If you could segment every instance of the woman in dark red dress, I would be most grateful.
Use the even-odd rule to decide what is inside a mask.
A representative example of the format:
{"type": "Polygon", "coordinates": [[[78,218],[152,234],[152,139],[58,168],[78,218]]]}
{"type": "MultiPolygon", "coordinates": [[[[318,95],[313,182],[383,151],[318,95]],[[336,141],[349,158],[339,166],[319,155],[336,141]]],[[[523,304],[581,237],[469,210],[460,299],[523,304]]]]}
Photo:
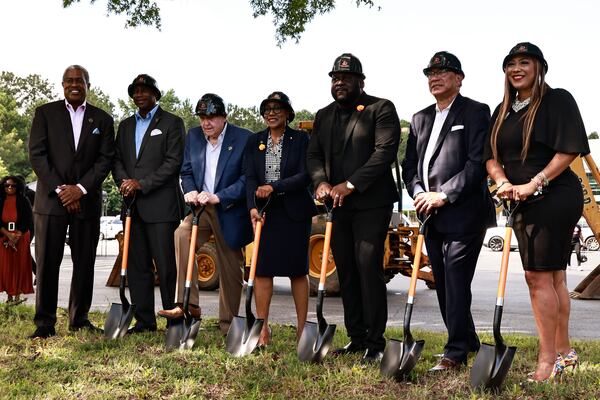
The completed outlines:
{"type": "Polygon", "coordinates": [[[30,234],[33,228],[33,222],[31,205],[24,195],[24,181],[14,176],[6,176],[0,182],[0,206],[2,222],[0,228],[0,292],[6,292],[8,296],[7,302],[17,304],[26,300],[19,297],[23,294],[33,294],[30,243],[30,234]]]}
{"type": "Polygon", "coordinates": [[[568,166],[576,157],[589,153],[587,137],[577,105],[570,93],[563,89],[552,89],[544,82],[548,66],[540,49],[535,45],[526,42],[517,44],[504,59],[503,66],[505,77],[504,99],[492,116],[491,136],[485,156],[487,171],[497,185],[499,197],[521,201],[515,213],[514,227],[539,337],[539,353],[536,369],[528,378],[532,381],[546,381],[563,372],[566,367],[576,368],[578,362],[577,354],[570,346],[568,329],[570,304],[565,272],[567,261],[570,256],[572,231],[583,211],[583,193],[578,179],[568,166]]]}

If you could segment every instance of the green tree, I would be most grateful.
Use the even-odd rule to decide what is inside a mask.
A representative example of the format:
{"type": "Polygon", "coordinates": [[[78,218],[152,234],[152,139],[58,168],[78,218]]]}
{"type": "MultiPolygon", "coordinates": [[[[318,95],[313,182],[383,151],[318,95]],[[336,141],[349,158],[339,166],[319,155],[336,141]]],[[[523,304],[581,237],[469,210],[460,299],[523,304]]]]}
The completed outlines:
{"type": "Polygon", "coordinates": [[[600,138],[597,132],[595,131],[591,132],[588,136],[588,139],[598,139],[600,138]]]}
{"type": "Polygon", "coordinates": [[[228,121],[238,126],[248,129],[253,132],[257,132],[266,128],[263,119],[258,110],[255,106],[248,108],[241,107],[230,103],[227,107],[228,116],[227,117],[228,121]]]}
{"type": "Polygon", "coordinates": [[[32,172],[28,159],[27,146],[28,131],[30,126],[30,121],[28,117],[19,112],[17,100],[11,94],[7,93],[0,89],[0,158],[2,161],[2,166],[9,174],[22,175],[27,178],[31,178],[30,176],[32,172]]]}
{"type": "Polygon", "coordinates": [[[111,100],[109,96],[103,92],[100,88],[96,87],[91,87],[87,94],[86,101],[95,106],[101,109],[106,112],[114,118],[116,118],[115,109],[115,104],[111,100]]]}
{"type": "Polygon", "coordinates": [[[402,119],[400,120],[401,130],[401,139],[400,144],[398,150],[397,158],[400,163],[404,160],[406,149],[409,132],[410,127],[410,123],[407,121],[402,119]]]}
{"type": "MultiPolygon", "coordinates": [[[[254,18],[271,14],[276,31],[275,35],[279,47],[289,39],[298,42],[305,29],[305,25],[311,21],[317,14],[321,15],[331,12],[335,7],[335,0],[249,0],[252,9],[254,18]]],[[[161,23],[160,9],[156,2],[148,0],[107,0],[107,14],[119,15],[123,14],[127,15],[126,26],[135,27],[143,25],[154,26],[160,31],[161,23]]],[[[375,4],[373,0],[353,0],[357,6],[364,5],[372,8],[375,4]]],[[[82,0],[63,0],[63,7],[68,7],[75,3],[79,3],[82,0]]],[[[93,4],[97,0],[89,0],[93,4]]]]}
{"type": "Polygon", "coordinates": [[[293,122],[292,120],[291,126],[296,129],[298,129],[298,124],[302,121],[313,121],[315,117],[315,113],[304,109],[295,112],[295,118],[293,122]]]}
{"type": "Polygon", "coordinates": [[[35,109],[39,105],[57,99],[54,90],[54,86],[47,80],[36,74],[31,74],[24,78],[16,75],[11,72],[4,71],[0,73],[0,90],[12,96],[16,102],[18,109],[23,112],[32,117],[35,109]]]}

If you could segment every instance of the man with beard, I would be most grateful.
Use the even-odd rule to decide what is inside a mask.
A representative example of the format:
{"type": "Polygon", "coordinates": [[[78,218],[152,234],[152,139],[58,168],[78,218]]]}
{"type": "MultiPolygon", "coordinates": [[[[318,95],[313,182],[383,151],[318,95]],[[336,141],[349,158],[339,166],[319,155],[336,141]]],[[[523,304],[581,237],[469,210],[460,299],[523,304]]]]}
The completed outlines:
{"type": "Polygon", "coordinates": [[[32,168],[38,178],[33,212],[36,236],[35,249],[37,264],[37,290],[34,322],[37,328],[30,338],[46,338],[55,335],[56,314],[60,265],[63,259],[65,238],[68,229],[73,269],[69,299],[69,329],[73,331],[84,329],[94,332],[101,331],[89,322],[88,314],[92,301],[96,248],[98,242],[102,201],[101,184],[109,173],[114,151],[114,133],[113,118],[105,112],[85,101],[90,87],[88,70],[79,65],[70,65],[64,72],[62,82],[65,99],[45,104],[36,109],[29,140],[29,156],[32,168]]]}
{"type": "Polygon", "coordinates": [[[157,103],[162,96],[154,78],[145,74],[139,74],[128,87],[128,93],[138,108],[136,113],[123,121],[119,126],[116,141],[116,155],[113,167],[113,177],[121,193],[128,201],[133,201],[128,273],[128,282],[133,303],[137,306],[135,312],[136,323],[129,333],[139,333],[149,331],[156,331],[156,320],[154,310],[154,286],[155,280],[153,260],[159,277],[161,297],[163,308],[173,308],[176,282],[176,266],[174,240],[174,232],[183,216],[184,204],[179,182],[179,172],[183,159],[184,137],[185,133],[184,124],[181,118],[163,110],[157,103]]]}
{"type": "Polygon", "coordinates": [[[399,198],[390,165],[396,158],[400,137],[400,123],[394,106],[390,101],[367,95],[363,90],[365,77],[359,59],[348,52],[337,57],[329,75],[331,79],[331,93],[335,101],[317,112],[307,154],[307,166],[316,190],[315,196],[321,201],[332,201],[334,216],[331,245],[340,281],[345,323],[351,342],[343,348],[336,350],[333,354],[364,353],[362,361],[366,363],[380,361],[385,347],[384,333],[387,320],[387,302],[383,268],[384,243],[392,212],[392,206],[399,198]]]}
{"type": "Polygon", "coordinates": [[[495,225],[495,214],[486,182],[487,174],[482,160],[484,143],[490,120],[489,106],[464,97],[459,93],[464,76],[459,59],[449,52],[442,51],[435,54],[423,71],[428,81],[429,90],[437,102],[413,115],[403,168],[402,177],[414,202],[417,213],[424,215],[434,213],[427,227],[425,242],[434,275],[439,306],[448,331],[448,338],[442,359],[431,371],[440,371],[459,368],[461,364],[466,364],[468,352],[477,351],[480,346],[471,314],[471,284],[486,228],[495,225]]]}

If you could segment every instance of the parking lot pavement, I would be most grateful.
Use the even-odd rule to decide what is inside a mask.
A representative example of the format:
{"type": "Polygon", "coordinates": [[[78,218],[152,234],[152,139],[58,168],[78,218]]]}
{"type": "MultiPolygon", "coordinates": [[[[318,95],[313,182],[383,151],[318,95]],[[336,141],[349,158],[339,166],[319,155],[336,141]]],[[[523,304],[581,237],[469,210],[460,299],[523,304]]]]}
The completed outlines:
{"type": "MultiPolygon", "coordinates": [[[[502,328],[504,332],[522,333],[535,335],[536,331],[530,305],[528,290],[525,282],[518,252],[511,252],[509,263],[502,328]]],[[[477,331],[491,331],[494,308],[495,304],[501,253],[482,248],[472,287],[473,297],[472,310],[477,331]]],[[[116,239],[99,242],[96,262],[94,294],[92,308],[99,311],[108,311],[111,302],[120,302],[118,288],[106,287],[106,281],[114,264],[118,251],[116,239]]],[[[423,282],[419,281],[411,323],[412,328],[444,332],[445,328],[439,312],[435,290],[428,289],[423,282]]],[[[571,305],[570,333],[573,338],[600,338],[600,318],[590,317],[600,315],[600,301],[588,300],[572,300],[571,305]]],[[[277,323],[296,324],[295,310],[290,291],[289,278],[275,278],[274,293],[270,310],[270,320],[277,323]]],[[[409,282],[409,278],[398,275],[387,285],[388,299],[388,326],[401,327],[409,282]]],[[[67,308],[72,268],[69,249],[67,245],[61,269],[58,305],[67,308]]],[[[600,263],[600,251],[586,253],[588,261],[582,265],[583,270],[571,269],[567,270],[568,287],[571,290],[600,263]]],[[[343,311],[340,297],[328,297],[325,301],[325,314],[328,322],[343,325],[343,311]]],[[[200,292],[200,301],[204,315],[215,318],[218,314],[218,291],[200,292]]],[[[309,321],[316,321],[315,298],[309,300],[309,321]]],[[[155,310],[162,309],[158,287],[155,290],[155,310]]],[[[30,294],[29,305],[34,303],[34,296],[30,294]]]]}

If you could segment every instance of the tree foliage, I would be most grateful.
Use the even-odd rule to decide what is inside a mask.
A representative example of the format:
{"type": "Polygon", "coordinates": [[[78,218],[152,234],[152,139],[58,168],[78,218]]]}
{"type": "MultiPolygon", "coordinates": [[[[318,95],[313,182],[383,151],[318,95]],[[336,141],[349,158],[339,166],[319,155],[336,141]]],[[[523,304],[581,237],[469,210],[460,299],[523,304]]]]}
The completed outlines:
{"type": "Polygon", "coordinates": [[[588,135],[588,139],[599,139],[599,136],[597,132],[595,131],[592,132],[588,135]]]}
{"type": "Polygon", "coordinates": [[[255,106],[248,108],[241,107],[230,103],[227,108],[228,115],[227,116],[228,121],[238,126],[248,129],[253,132],[257,132],[267,128],[259,111],[255,106]]]}
{"type": "MultiPolygon", "coordinates": [[[[275,36],[279,47],[289,39],[298,42],[308,23],[312,21],[315,16],[331,12],[335,7],[335,0],[249,0],[255,18],[269,14],[273,16],[273,23],[275,27],[275,36]]],[[[126,26],[135,27],[143,25],[154,26],[160,31],[161,25],[160,10],[156,2],[148,0],[107,0],[107,14],[113,14],[118,15],[123,14],[127,15],[126,26]]],[[[364,5],[372,8],[375,4],[373,0],[353,0],[357,6],[364,5]]],[[[68,7],[75,3],[79,3],[82,0],[63,0],[63,7],[68,7]]],[[[97,0],[89,0],[93,4],[97,0]]]]}

